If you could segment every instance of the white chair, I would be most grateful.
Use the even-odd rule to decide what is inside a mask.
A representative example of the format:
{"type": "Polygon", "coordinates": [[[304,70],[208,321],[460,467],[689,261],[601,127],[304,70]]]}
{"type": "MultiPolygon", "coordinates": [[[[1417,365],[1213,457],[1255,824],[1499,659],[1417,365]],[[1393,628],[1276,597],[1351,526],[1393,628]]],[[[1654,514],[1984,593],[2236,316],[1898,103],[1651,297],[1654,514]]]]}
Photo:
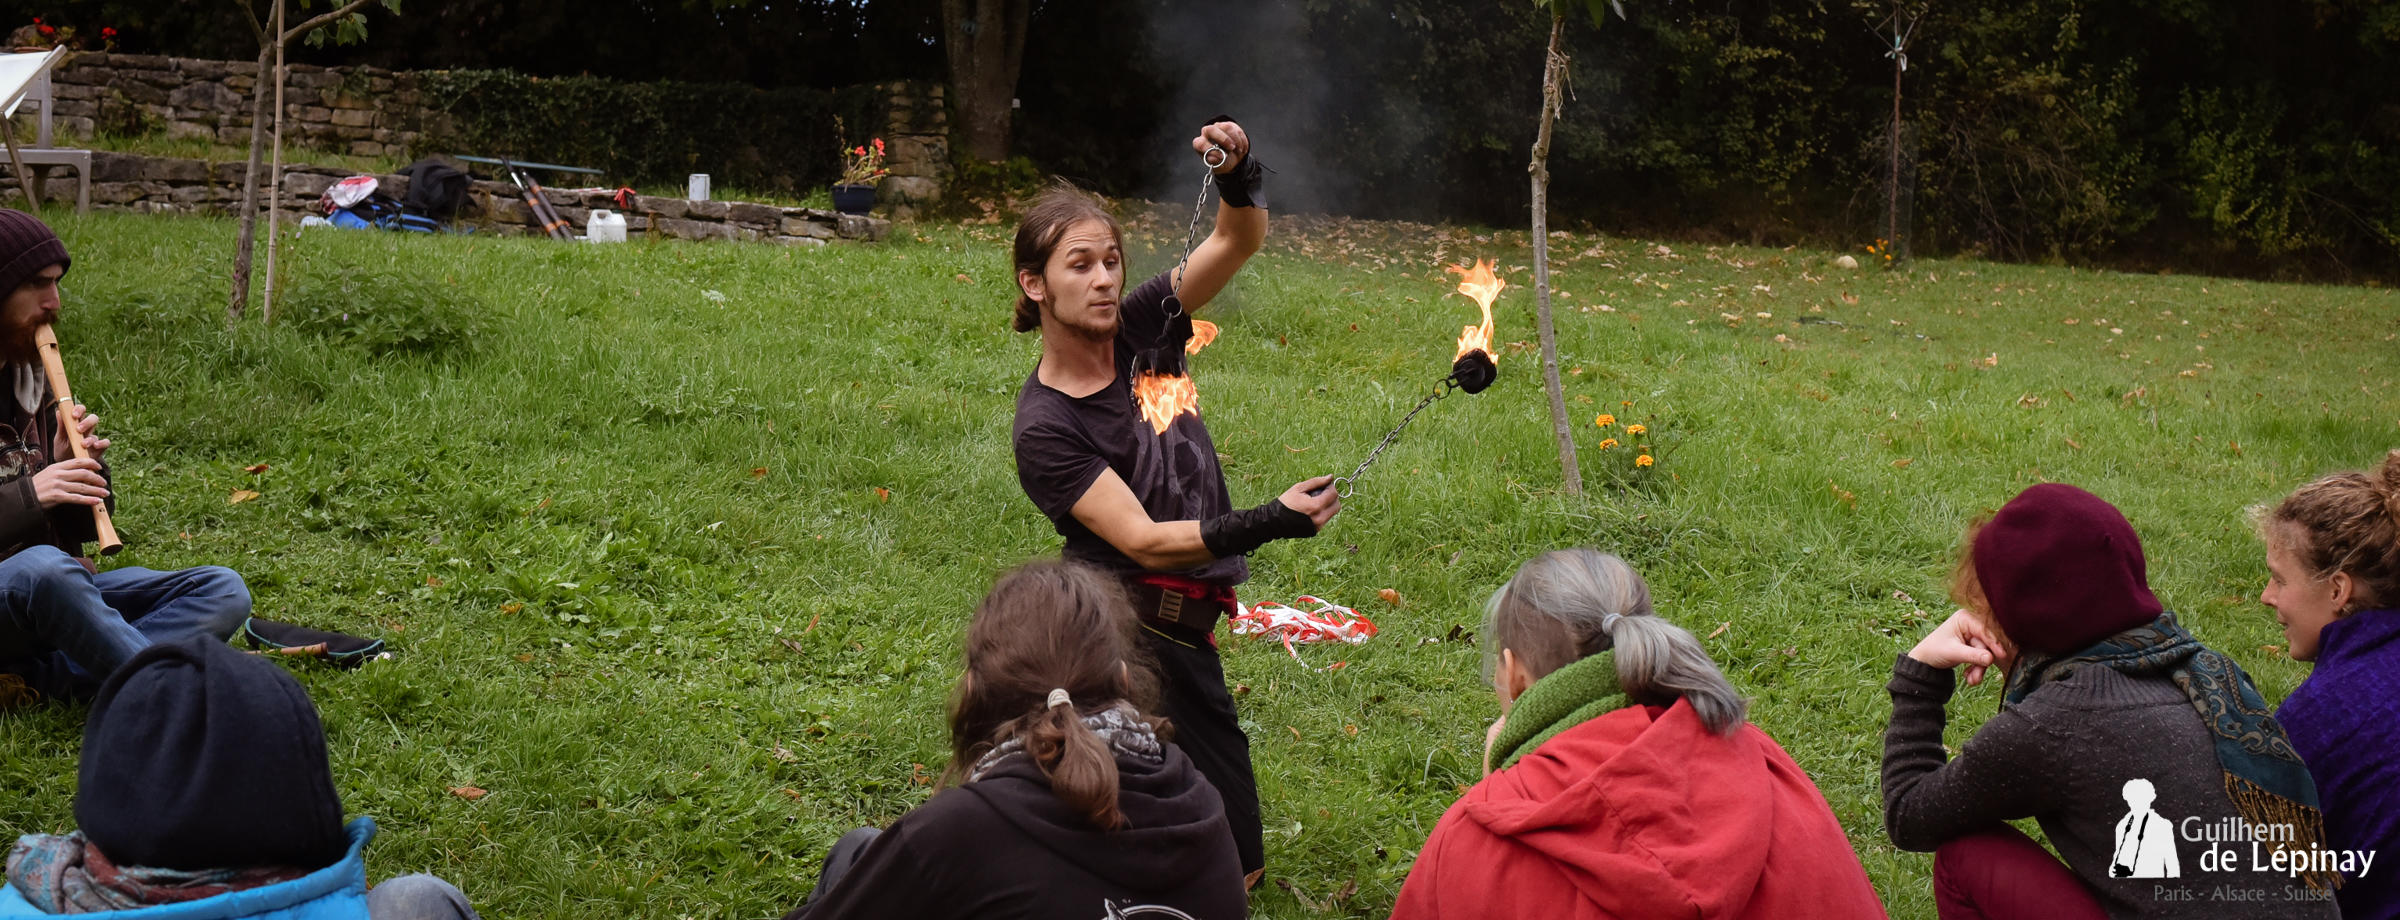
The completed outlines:
{"type": "Polygon", "coordinates": [[[49,71],[69,53],[64,47],[45,52],[0,55],[0,120],[6,120],[7,146],[26,199],[38,209],[39,186],[42,180],[30,175],[29,167],[65,166],[75,170],[77,179],[77,212],[88,211],[92,155],[88,149],[52,148],[54,99],[49,71]],[[35,147],[20,148],[15,144],[13,119],[27,102],[38,105],[38,127],[35,147]]]}

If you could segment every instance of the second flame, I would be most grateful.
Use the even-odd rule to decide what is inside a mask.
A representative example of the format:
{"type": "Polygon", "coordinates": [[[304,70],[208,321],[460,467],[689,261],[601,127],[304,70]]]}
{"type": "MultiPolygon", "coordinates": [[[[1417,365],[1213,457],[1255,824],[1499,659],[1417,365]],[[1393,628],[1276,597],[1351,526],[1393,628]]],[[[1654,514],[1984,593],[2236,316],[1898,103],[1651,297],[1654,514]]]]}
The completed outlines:
{"type": "Polygon", "coordinates": [[[1454,359],[1480,350],[1496,364],[1498,358],[1491,348],[1493,330],[1492,303],[1507,284],[1493,273],[1495,263],[1488,259],[1479,258],[1472,267],[1461,265],[1448,266],[1447,270],[1461,276],[1456,291],[1475,300],[1482,310],[1481,326],[1464,326],[1458,340],[1458,349],[1454,359]]]}

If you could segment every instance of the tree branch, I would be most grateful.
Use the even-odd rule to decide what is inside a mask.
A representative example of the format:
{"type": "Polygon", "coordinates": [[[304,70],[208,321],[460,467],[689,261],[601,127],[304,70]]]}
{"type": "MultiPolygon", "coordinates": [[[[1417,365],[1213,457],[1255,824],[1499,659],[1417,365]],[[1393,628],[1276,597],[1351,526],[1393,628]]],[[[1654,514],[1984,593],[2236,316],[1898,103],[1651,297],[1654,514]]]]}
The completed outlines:
{"type": "Polygon", "coordinates": [[[267,29],[251,6],[249,0],[236,0],[236,5],[242,9],[252,29],[254,36],[262,47],[266,46],[272,41],[267,29]]]}
{"type": "Polygon", "coordinates": [[[347,16],[376,1],[374,0],[351,0],[343,6],[307,20],[282,35],[282,41],[287,42],[304,35],[318,28],[347,16]]]}

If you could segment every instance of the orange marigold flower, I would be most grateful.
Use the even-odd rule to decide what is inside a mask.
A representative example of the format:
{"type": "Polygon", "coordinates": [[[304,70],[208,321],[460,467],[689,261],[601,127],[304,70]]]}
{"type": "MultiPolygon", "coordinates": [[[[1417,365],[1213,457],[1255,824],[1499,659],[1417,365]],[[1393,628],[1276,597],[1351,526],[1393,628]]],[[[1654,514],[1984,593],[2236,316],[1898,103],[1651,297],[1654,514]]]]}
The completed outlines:
{"type": "Polygon", "coordinates": [[[1650,467],[1654,465],[1654,461],[1652,456],[1648,454],[1641,454],[1635,460],[1636,467],[1650,467]]]}
{"type": "Polygon", "coordinates": [[[1629,424],[1625,427],[1628,435],[1639,435],[1646,434],[1647,430],[1646,425],[1638,424],[1629,424]]]}
{"type": "Polygon", "coordinates": [[[1601,441],[1598,446],[1599,449],[1604,450],[1611,449],[1618,446],[1618,441],[1612,437],[1601,441]]]}
{"type": "Polygon", "coordinates": [[[1616,421],[1615,417],[1611,414],[1604,413],[1597,416],[1594,423],[1596,427],[1600,427],[1604,428],[1614,425],[1616,421]]]}

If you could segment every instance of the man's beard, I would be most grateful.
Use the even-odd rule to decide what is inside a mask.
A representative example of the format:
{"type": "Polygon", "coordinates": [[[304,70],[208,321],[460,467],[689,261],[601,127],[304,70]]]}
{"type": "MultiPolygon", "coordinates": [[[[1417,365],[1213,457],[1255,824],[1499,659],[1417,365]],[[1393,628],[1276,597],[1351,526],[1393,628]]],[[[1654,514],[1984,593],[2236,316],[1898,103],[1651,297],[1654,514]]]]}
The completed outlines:
{"type": "Polygon", "coordinates": [[[1112,311],[1111,317],[1105,321],[1089,319],[1079,322],[1066,320],[1053,313],[1051,319],[1056,328],[1071,337],[1091,342],[1113,341],[1122,326],[1122,312],[1112,311]]]}
{"type": "Polygon", "coordinates": [[[0,329],[0,359],[13,363],[29,362],[38,358],[38,347],[34,344],[35,332],[40,323],[28,323],[21,325],[11,325],[0,329]]]}

